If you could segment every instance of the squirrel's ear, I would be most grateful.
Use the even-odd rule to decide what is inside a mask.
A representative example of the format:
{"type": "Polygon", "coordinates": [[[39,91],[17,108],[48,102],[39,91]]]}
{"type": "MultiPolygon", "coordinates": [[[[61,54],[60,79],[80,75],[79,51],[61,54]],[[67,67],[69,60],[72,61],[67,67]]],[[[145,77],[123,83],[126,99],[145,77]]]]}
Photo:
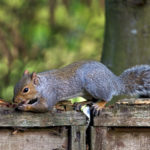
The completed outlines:
{"type": "Polygon", "coordinates": [[[31,78],[33,82],[33,83],[37,85],[39,83],[37,74],[34,72],[33,72],[31,76],[31,78]]]}
{"type": "Polygon", "coordinates": [[[25,70],[23,75],[29,75],[29,71],[27,70],[25,70]]]}

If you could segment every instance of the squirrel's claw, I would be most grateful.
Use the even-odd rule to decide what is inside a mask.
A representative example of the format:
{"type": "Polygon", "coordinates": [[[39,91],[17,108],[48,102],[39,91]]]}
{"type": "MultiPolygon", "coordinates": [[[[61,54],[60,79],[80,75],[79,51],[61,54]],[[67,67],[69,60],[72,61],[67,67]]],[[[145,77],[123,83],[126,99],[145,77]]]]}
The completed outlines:
{"type": "Polygon", "coordinates": [[[92,114],[95,116],[99,116],[102,110],[104,109],[107,102],[103,101],[99,101],[101,102],[98,102],[94,104],[91,106],[92,114]]]}
{"type": "Polygon", "coordinates": [[[99,116],[102,110],[103,109],[98,109],[94,106],[92,106],[91,109],[93,115],[95,116],[99,116]]]}

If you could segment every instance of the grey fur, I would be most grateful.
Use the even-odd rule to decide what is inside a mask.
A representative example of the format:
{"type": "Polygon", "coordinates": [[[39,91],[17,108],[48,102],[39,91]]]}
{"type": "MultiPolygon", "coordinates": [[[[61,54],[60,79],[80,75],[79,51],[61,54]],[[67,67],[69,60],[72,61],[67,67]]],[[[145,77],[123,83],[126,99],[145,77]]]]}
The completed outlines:
{"type": "Polygon", "coordinates": [[[150,66],[148,65],[139,65],[134,67],[133,67],[126,70],[120,75],[120,80],[122,80],[124,85],[124,91],[123,89],[122,93],[132,95],[137,95],[141,96],[139,95],[148,96],[149,98],[150,94],[150,66]]]}
{"type": "MultiPolygon", "coordinates": [[[[114,95],[128,94],[131,95],[150,95],[150,66],[148,65],[135,66],[135,67],[125,70],[119,77],[113,74],[106,66],[99,62],[93,61],[83,61],[74,63],[63,68],[40,73],[37,74],[38,78],[39,84],[35,86],[38,94],[41,97],[48,103],[49,109],[59,101],[65,100],[74,97],[81,96],[89,100],[93,98],[100,100],[110,101],[114,95]],[[73,68],[77,68],[74,71],[73,68]]],[[[27,83],[29,79],[22,78],[20,82],[16,85],[15,92],[15,96],[18,90],[18,86],[20,89],[27,79],[27,83]]]]}

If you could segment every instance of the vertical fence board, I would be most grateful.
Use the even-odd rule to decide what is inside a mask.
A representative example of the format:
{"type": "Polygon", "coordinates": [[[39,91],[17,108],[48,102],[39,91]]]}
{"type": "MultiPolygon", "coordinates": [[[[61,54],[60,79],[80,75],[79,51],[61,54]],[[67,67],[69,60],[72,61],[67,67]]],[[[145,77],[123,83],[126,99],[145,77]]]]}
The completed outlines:
{"type": "Polygon", "coordinates": [[[86,150],[86,128],[88,127],[84,126],[71,126],[71,150],[86,150]]]}

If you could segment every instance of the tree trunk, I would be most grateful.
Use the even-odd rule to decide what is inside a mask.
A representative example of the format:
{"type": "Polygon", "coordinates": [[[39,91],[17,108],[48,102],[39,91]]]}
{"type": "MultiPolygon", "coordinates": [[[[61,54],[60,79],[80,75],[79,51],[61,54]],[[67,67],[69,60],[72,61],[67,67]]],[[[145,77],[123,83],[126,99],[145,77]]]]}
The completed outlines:
{"type": "Polygon", "coordinates": [[[150,2],[147,0],[106,0],[106,19],[105,34],[103,51],[102,58],[102,62],[110,68],[114,73],[119,74],[125,69],[134,65],[139,64],[146,64],[150,63],[150,2]]]}

